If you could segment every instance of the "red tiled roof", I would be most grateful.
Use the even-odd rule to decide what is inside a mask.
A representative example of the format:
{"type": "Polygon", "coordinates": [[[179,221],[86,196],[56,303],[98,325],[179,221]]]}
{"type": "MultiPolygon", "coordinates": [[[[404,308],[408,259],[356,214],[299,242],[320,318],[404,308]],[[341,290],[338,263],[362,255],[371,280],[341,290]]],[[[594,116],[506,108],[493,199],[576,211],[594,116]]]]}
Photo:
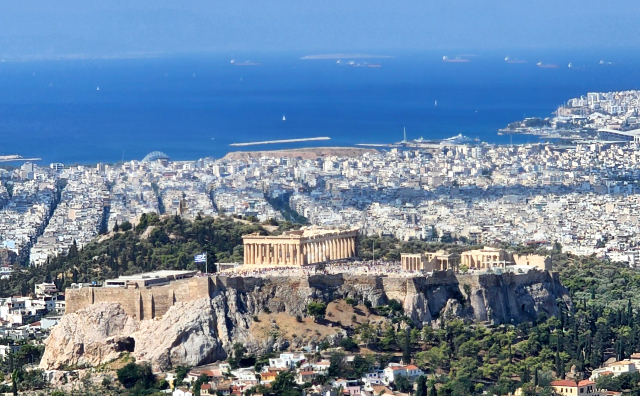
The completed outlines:
{"type": "Polygon", "coordinates": [[[211,389],[211,385],[209,384],[202,384],[201,386],[201,390],[211,389]]]}
{"type": "Polygon", "coordinates": [[[418,370],[418,367],[414,365],[407,365],[406,368],[410,370],[418,370]]]}
{"type": "Polygon", "coordinates": [[[553,386],[561,386],[576,387],[579,385],[575,382],[570,380],[558,380],[556,381],[552,381],[550,385],[553,386]]]}
{"type": "Polygon", "coordinates": [[[583,380],[579,382],[578,385],[579,386],[593,385],[597,383],[596,382],[588,380],[583,380]]]}

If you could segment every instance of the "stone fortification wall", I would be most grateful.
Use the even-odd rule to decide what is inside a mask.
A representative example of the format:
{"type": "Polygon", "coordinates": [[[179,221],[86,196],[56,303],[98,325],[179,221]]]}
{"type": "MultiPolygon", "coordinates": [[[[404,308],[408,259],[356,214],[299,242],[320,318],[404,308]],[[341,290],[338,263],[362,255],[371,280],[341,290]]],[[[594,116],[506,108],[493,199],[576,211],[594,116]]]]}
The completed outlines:
{"type": "Polygon", "coordinates": [[[176,302],[186,302],[209,296],[212,285],[211,279],[206,277],[197,277],[173,282],[167,285],[148,288],[117,288],[109,287],[73,289],[66,290],[66,314],[73,313],[87,306],[104,302],[114,302],[119,303],[126,313],[138,319],[150,319],[164,315],[176,302]]]}

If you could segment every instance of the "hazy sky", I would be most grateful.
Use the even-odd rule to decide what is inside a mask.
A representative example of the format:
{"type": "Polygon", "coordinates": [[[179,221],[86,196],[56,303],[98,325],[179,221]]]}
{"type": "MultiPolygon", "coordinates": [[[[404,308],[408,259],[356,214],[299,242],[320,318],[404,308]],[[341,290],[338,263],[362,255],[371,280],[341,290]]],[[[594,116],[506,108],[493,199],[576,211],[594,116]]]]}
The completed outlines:
{"type": "Polygon", "coordinates": [[[386,0],[223,0],[190,0],[176,1],[154,0],[58,0],[21,0],[3,2],[0,14],[0,53],[4,56],[80,54],[104,55],[143,52],[253,51],[257,50],[317,52],[338,51],[387,51],[441,49],[545,48],[583,48],[640,47],[640,1],[636,0],[386,0]]]}

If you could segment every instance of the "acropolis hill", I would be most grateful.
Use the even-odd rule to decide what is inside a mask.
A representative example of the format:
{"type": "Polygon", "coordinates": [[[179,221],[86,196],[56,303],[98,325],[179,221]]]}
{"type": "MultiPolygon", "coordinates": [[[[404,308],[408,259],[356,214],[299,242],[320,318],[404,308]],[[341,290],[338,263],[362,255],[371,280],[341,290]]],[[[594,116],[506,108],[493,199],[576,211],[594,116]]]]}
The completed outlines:
{"type": "MultiPolygon", "coordinates": [[[[371,302],[372,306],[383,305],[393,298],[401,302],[407,315],[418,326],[435,325],[441,317],[459,317],[464,319],[500,323],[515,323],[536,318],[542,311],[552,316],[558,313],[557,298],[570,307],[571,302],[556,273],[536,269],[520,274],[455,275],[452,271],[437,271],[431,276],[324,274],[318,275],[254,277],[228,276],[198,276],[148,288],[86,288],[67,290],[67,313],[49,338],[41,367],[51,369],[66,366],[100,364],[127,349],[138,359],[151,361],[158,369],[182,364],[192,366],[226,358],[234,343],[241,342],[251,351],[258,353],[279,348],[273,345],[317,345],[322,339],[278,336],[259,340],[252,331],[253,317],[265,311],[305,317],[307,304],[313,301],[329,302],[348,298],[371,302]]],[[[337,329],[329,341],[333,346],[345,335],[337,329]]]]}

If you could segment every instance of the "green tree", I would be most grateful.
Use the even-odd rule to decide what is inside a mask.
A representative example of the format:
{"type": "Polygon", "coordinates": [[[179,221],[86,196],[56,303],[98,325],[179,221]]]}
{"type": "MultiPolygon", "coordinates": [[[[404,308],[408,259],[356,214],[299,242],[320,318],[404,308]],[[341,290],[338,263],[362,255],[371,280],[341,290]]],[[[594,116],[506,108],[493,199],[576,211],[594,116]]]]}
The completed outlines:
{"type": "Polygon", "coordinates": [[[394,385],[397,390],[405,393],[409,392],[413,389],[413,385],[412,383],[407,376],[401,375],[394,379],[394,385]]]}
{"type": "Polygon", "coordinates": [[[124,221],[120,226],[120,230],[125,231],[125,232],[131,230],[132,228],[132,224],[128,221],[124,221]]]}
{"type": "Polygon", "coordinates": [[[437,396],[437,391],[435,386],[435,382],[431,382],[429,386],[429,387],[428,391],[427,396],[437,396]]]}
{"type": "Polygon", "coordinates": [[[326,312],[326,304],[325,304],[321,302],[312,302],[307,305],[307,313],[314,318],[314,322],[325,317],[326,312]]]}
{"type": "Polygon", "coordinates": [[[422,375],[417,378],[416,383],[416,389],[415,396],[428,396],[427,393],[427,380],[426,376],[422,375]]]}
{"type": "Polygon", "coordinates": [[[190,367],[180,365],[176,367],[174,385],[177,387],[182,385],[185,378],[190,370],[190,367]]]}
{"type": "Polygon", "coordinates": [[[155,377],[151,371],[151,367],[147,364],[136,364],[134,361],[117,370],[117,376],[119,381],[125,388],[129,389],[135,386],[142,389],[150,389],[155,381],[155,377]]]}
{"type": "Polygon", "coordinates": [[[281,371],[271,385],[271,392],[277,395],[288,396],[298,396],[302,395],[302,390],[298,386],[295,380],[294,374],[290,371],[281,371]]]}
{"type": "Polygon", "coordinates": [[[408,327],[405,331],[403,339],[403,352],[402,357],[405,364],[409,364],[411,361],[411,335],[410,330],[408,327]]]}

